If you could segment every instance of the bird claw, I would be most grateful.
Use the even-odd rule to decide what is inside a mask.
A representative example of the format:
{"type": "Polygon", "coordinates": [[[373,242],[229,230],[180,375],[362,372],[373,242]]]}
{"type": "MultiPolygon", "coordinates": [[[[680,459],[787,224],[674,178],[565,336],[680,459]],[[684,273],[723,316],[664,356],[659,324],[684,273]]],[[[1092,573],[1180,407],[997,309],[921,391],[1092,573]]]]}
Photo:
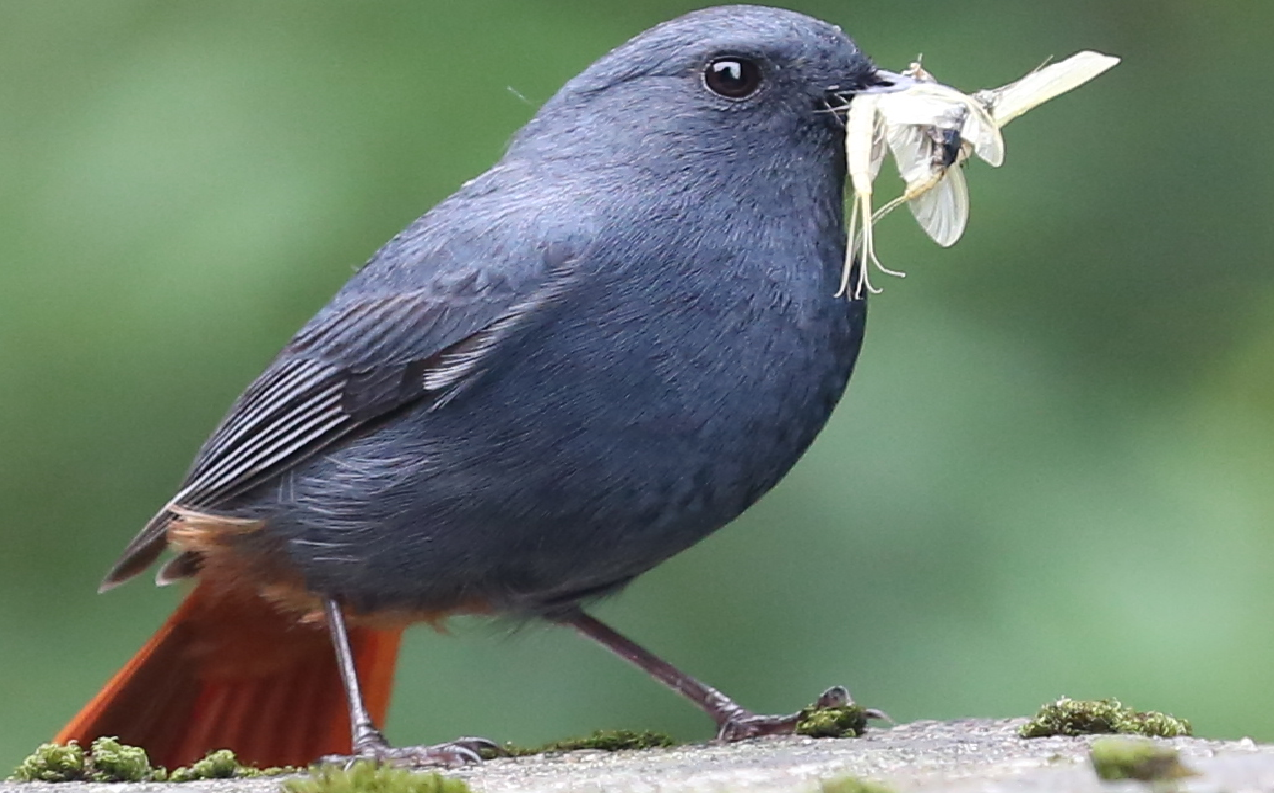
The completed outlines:
{"type": "MultiPolygon", "coordinates": [[[[846,687],[837,685],[829,688],[823,692],[813,706],[816,709],[838,708],[855,705],[855,701],[846,687]]],[[[884,721],[892,723],[896,722],[887,713],[880,709],[863,707],[863,712],[868,719],[884,721]]]]}
{"type": "MultiPolygon", "coordinates": [[[[840,708],[855,705],[853,697],[845,687],[837,685],[829,688],[823,692],[813,706],[814,709],[840,708]]],[[[869,720],[876,720],[888,722],[892,724],[896,722],[885,712],[877,708],[860,707],[864,716],[869,720]]]]}
{"type": "MultiPolygon", "coordinates": [[[[741,709],[719,725],[716,741],[728,743],[764,736],[794,734],[799,723],[805,718],[806,711],[783,715],[760,715],[741,709]]],[[[813,705],[814,709],[838,708],[851,705],[855,702],[846,687],[834,686],[823,692],[813,705]]],[[[868,708],[862,711],[868,719],[894,722],[883,710],[868,708]]]]}
{"type": "Polygon", "coordinates": [[[363,741],[352,755],[327,755],[319,759],[319,763],[340,765],[347,769],[359,760],[371,760],[377,763],[393,766],[410,767],[433,766],[451,768],[482,762],[484,754],[501,756],[507,752],[502,746],[482,737],[461,737],[453,741],[435,745],[421,746],[393,747],[380,738],[363,741]]]}

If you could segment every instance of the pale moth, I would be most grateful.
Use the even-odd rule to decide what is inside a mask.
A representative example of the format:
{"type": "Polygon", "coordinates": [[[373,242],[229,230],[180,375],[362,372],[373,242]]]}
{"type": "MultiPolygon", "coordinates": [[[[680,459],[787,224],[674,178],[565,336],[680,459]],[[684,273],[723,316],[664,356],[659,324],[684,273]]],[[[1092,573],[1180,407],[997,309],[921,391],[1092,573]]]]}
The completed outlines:
{"type": "Polygon", "coordinates": [[[981,90],[970,95],[938,82],[916,62],[902,74],[915,82],[911,87],[891,93],[861,94],[852,99],[847,112],[845,137],[847,168],[853,191],[846,258],[840,292],[847,290],[855,254],[860,254],[861,264],[853,294],[856,299],[864,292],[880,292],[869,281],[870,266],[890,275],[906,275],[883,266],[875,254],[873,223],[905,202],[922,228],[939,246],[951,246],[962,236],[969,216],[968,188],[960,166],[973,154],[996,168],[1003,163],[1004,143],[1000,130],[1007,123],[1031,109],[1098,76],[1119,62],[1119,58],[1085,50],[1060,62],[1039,68],[1017,81],[998,88],[981,90]],[[871,189],[887,151],[891,153],[905,185],[903,194],[873,212],[871,189]]]}

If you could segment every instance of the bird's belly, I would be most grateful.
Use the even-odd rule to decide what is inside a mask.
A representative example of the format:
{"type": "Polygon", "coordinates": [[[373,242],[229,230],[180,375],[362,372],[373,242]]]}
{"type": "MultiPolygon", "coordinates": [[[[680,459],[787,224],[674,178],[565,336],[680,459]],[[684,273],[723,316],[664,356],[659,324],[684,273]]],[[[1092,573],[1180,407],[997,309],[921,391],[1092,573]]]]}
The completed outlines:
{"type": "Polygon", "coordinates": [[[844,389],[860,344],[864,317],[862,305],[837,303],[843,316],[810,330],[780,327],[745,339],[705,339],[705,345],[625,343],[622,328],[610,337],[582,327],[555,329],[554,343],[510,352],[495,373],[438,410],[421,407],[300,466],[256,496],[252,513],[269,517],[269,529],[314,590],[341,597],[358,609],[441,609],[482,600],[494,611],[538,612],[616,587],[703,538],[741,513],[785,474],[821,429],[844,389]]]}

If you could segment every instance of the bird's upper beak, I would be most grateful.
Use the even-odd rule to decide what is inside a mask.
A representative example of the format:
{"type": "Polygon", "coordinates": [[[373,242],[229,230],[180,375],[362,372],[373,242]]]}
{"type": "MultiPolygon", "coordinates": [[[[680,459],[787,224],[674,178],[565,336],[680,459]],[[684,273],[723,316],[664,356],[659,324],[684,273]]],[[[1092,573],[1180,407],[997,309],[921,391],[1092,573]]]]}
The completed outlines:
{"type": "Polygon", "coordinates": [[[849,88],[834,86],[827,90],[828,103],[839,110],[845,109],[854,96],[860,94],[877,94],[892,93],[906,90],[918,84],[916,79],[907,75],[883,69],[875,69],[865,80],[861,79],[854,81],[861,87],[849,88]]]}
{"type": "Polygon", "coordinates": [[[882,69],[876,69],[874,73],[874,81],[869,85],[860,89],[855,93],[873,94],[898,92],[909,88],[919,83],[916,79],[900,73],[882,69]]]}

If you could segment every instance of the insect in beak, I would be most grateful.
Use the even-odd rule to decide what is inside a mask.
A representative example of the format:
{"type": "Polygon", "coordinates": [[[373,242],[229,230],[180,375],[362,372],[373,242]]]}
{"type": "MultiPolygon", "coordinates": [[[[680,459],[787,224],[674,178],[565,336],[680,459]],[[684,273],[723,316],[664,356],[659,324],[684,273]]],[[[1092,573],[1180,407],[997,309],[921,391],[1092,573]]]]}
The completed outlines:
{"type": "Polygon", "coordinates": [[[969,214],[968,190],[960,166],[973,154],[996,168],[1003,162],[1004,144],[1000,128],[1025,112],[1096,77],[1119,62],[1118,58],[1086,50],[1061,62],[1041,67],[1015,82],[1000,87],[967,94],[940,83],[917,62],[900,75],[878,69],[883,82],[848,97],[845,120],[846,165],[853,191],[846,259],[839,294],[846,292],[856,254],[860,265],[852,297],[881,291],[869,284],[869,267],[900,277],[906,274],[883,267],[875,255],[873,223],[905,202],[923,229],[938,245],[951,246],[962,237],[969,214]],[[873,213],[871,188],[887,152],[892,154],[906,187],[903,194],[873,213]]]}

